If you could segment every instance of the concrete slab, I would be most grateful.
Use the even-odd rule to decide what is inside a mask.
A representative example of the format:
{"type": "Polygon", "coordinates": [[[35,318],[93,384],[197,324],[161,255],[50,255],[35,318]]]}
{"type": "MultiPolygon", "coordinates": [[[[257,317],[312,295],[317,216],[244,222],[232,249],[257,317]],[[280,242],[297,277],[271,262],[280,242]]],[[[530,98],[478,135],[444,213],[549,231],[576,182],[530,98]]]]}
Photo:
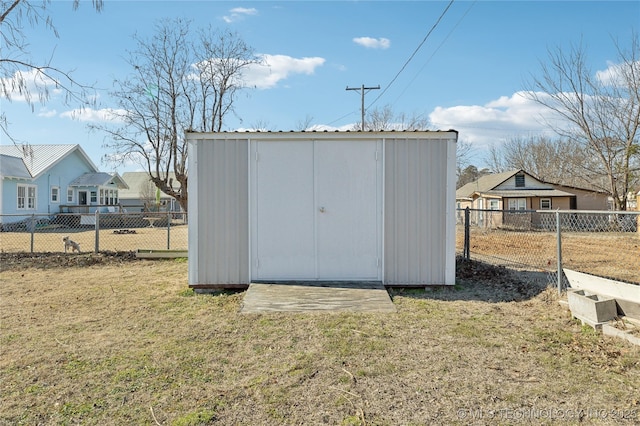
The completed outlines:
{"type": "Polygon", "coordinates": [[[244,297],[240,313],[294,312],[397,312],[387,291],[381,283],[343,282],[318,283],[314,282],[298,282],[294,283],[251,283],[244,297]]]}

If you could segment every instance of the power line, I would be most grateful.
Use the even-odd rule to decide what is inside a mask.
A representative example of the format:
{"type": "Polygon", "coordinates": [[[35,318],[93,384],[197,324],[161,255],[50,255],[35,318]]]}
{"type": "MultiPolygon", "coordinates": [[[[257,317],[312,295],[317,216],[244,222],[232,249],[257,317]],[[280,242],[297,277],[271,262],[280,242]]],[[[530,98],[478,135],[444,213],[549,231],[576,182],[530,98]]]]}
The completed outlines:
{"type": "Polygon", "coordinates": [[[451,30],[442,41],[438,46],[420,69],[407,85],[405,88],[396,99],[394,103],[398,101],[400,97],[402,97],[406,91],[416,79],[422,72],[440,49],[446,42],[452,34],[458,27],[470,11],[477,1],[478,0],[474,0],[466,11],[451,30]]]}
{"type": "Polygon", "coordinates": [[[374,101],[369,104],[367,108],[371,107],[371,106],[381,98],[388,89],[396,80],[423,45],[431,34],[435,29],[454,2],[456,0],[451,0],[435,23],[409,58],[398,72],[391,81],[374,101]]]}

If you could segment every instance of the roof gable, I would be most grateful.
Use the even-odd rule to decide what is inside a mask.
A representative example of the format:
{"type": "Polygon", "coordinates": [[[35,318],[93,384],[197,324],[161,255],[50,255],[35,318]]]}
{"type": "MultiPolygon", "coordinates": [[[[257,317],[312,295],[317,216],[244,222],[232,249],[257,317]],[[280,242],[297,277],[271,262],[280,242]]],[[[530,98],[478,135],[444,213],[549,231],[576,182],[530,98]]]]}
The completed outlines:
{"type": "Polygon", "coordinates": [[[469,197],[476,192],[486,192],[496,187],[522,170],[512,170],[505,172],[486,175],[481,177],[477,180],[466,184],[456,191],[456,198],[465,198],[469,197]]]}
{"type": "Polygon", "coordinates": [[[2,177],[24,179],[31,179],[31,175],[26,167],[26,166],[21,158],[5,155],[0,154],[0,176],[2,177]]]}
{"type": "Polygon", "coordinates": [[[116,173],[112,174],[104,172],[100,172],[96,173],[85,173],[69,183],[69,186],[81,187],[84,186],[105,186],[113,184],[117,186],[119,190],[120,189],[128,189],[128,186],[124,180],[116,173]]]}
{"type": "Polygon", "coordinates": [[[31,177],[36,178],[49,170],[57,164],[63,159],[75,152],[77,152],[90,168],[98,173],[98,168],[90,159],[78,144],[68,144],[60,145],[52,144],[50,145],[0,145],[0,155],[9,156],[22,159],[23,162],[31,177]]]}
{"type": "MultiPolygon", "coordinates": [[[[118,196],[122,199],[135,199],[143,197],[145,193],[149,192],[149,187],[155,195],[156,186],[151,182],[149,174],[146,172],[123,172],[122,178],[127,184],[129,189],[120,192],[118,196]]],[[[180,187],[180,184],[176,178],[174,172],[169,172],[168,176],[170,180],[172,180],[172,186],[174,190],[178,191],[180,187]]],[[[168,197],[170,196],[162,191],[162,196],[168,197]]]]}

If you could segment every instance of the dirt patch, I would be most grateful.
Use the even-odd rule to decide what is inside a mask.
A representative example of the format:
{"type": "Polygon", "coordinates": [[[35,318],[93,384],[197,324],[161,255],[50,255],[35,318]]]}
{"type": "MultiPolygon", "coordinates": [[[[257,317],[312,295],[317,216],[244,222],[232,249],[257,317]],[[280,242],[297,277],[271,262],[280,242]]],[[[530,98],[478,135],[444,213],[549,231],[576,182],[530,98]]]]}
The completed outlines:
{"type": "Polygon", "coordinates": [[[95,265],[110,265],[126,263],[137,260],[135,252],[131,251],[116,252],[108,251],[96,253],[32,253],[12,253],[0,252],[0,271],[33,268],[43,269],[77,267],[85,267],[95,265]]]}
{"type": "Polygon", "coordinates": [[[73,424],[96,425],[145,424],[322,424],[339,425],[547,423],[636,424],[640,418],[640,349],[619,339],[607,338],[571,319],[569,312],[559,304],[556,290],[530,290],[526,281],[513,281],[509,270],[480,264],[463,265],[456,287],[432,291],[406,290],[394,293],[395,314],[320,313],[310,314],[239,314],[243,293],[194,294],[187,286],[187,263],[182,260],[140,260],[124,255],[53,255],[42,257],[2,257],[0,301],[0,424],[73,424]]]}

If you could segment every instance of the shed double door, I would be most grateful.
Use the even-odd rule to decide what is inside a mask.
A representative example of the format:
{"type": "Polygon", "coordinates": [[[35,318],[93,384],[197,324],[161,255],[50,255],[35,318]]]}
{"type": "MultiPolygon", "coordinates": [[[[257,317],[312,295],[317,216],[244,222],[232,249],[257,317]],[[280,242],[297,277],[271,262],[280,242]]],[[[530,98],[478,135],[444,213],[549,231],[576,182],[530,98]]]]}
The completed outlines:
{"type": "Polygon", "coordinates": [[[354,141],[288,141],[255,141],[251,143],[252,159],[251,195],[252,280],[381,280],[382,176],[381,142],[376,140],[354,141]]]}

